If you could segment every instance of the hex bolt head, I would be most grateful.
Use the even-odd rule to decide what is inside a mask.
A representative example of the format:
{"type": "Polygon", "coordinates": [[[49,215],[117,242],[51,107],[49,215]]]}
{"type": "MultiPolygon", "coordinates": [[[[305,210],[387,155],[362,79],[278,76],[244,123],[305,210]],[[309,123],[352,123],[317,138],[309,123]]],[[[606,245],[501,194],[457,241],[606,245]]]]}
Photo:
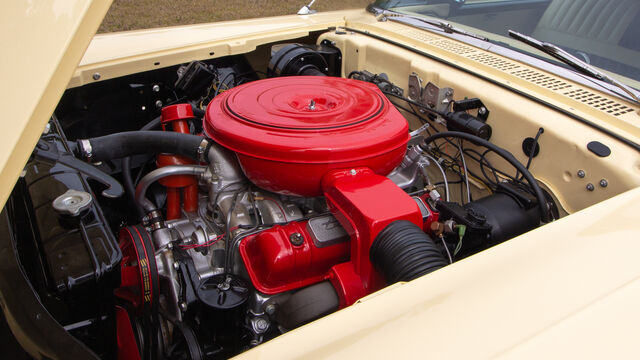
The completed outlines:
{"type": "Polygon", "coordinates": [[[578,170],[577,175],[580,178],[584,178],[586,174],[584,170],[578,170]]]}
{"type": "Polygon", "coordinates": [[[163,106],[163,102],[161,100],[157,100],[155,103],[155,105],[157,108],[161,108],[163,106]]]}
{"type": "Polygon", "coordinates": [[[485,115],[487,113],[487,109],[484,107],[480,107],[478,111],[479,114],[481,115],[485,115]]]}
{"type": "Polygon", "coordinates": [[[608,186],[608,181],[605,179],[601,179],[599,183],[600,186],[603,187],[603,188],[608,186]]]}
{"type": "Polygon", "coordinates": [[[586,189],[589,191],[593,191],[595,190],[595,186],[591,183],[589,183],[586,185],[586,189]]]}
{"type": "Polygon", "coordinates": [[[158,93],[160,90],[160,86],[156,84],[152,86],[152,91],[158,93]]]}
{"type": "Polygon", "coordinates": [[[276,306],[274,304],[270,304],[265,307],[265,312],[270,315],[271,315],[275,314],[276,310],[276,306]]]}
{"type": "Polygon", "coordinates": [[[179,306],[182,311],[186,311],[187,310],[187,306],[186,302],[180,302],[179,306]]]}
{"type": "Polygon", "coordinates": [[[304,238],[302,234],[297,232],[290,235],[290,242],[295,246],[299,246],[303,244],[304,242],[304,238]]]}
{"type": "Polygon", "coordinates": [[[269,326],[269,322],[267,320],[263,319],[258,319],[255,323],[256,329],[257,331],[262,332],[267,330],[269,326]]]}
{"type": "Polygon", "coordinates": [[[92,76],[93,80],[99,80],[101,78],[101,74],[99,73],[94,73],[92,76]]]}

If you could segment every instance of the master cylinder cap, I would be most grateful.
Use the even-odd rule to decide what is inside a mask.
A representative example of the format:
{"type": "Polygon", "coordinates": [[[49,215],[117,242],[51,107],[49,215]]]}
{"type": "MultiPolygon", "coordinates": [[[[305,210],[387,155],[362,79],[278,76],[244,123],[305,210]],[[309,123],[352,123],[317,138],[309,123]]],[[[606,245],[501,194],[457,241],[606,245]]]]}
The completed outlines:
{"type": "Polygon", "coordinates": [[[407,122],[397,110],[375,85],[357,80],[329,77],[298,76],[265,79],[245,84],[227,91],[215,98],[208,106],[204,122],[205,134],[221,145],[237,153],[241,167],[249,179],[263,189],[284,194],[304,196],[317,196],[322,194],[320,183],[322,176],[331,170],[364,166],[370,168],[377,174],[386,175],[398,165],[404,154],[409,137],[407,122]]]}

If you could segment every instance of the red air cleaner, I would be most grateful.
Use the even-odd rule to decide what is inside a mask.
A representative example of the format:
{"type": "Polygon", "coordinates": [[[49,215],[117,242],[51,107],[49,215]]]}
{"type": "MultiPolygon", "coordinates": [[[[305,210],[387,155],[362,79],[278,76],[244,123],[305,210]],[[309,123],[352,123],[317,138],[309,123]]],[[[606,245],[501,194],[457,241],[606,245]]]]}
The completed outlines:
{"type": "Polygon", "coordinates": [[[368,167],[376,174],[385,175],[395,168],[402,159],[409,139],[407,122],[397,110],[375,85],[357,80],[329,77],[296,76],[266,79],[245,84],[225,92],[213,100],[207,109],[204,125],[205,134],[225,147],[237,153],[240,164],[247,177],[261,188],[279,193],[302,196],[318,196],[322,194],[321,179],[329,170],[368,167]]]}

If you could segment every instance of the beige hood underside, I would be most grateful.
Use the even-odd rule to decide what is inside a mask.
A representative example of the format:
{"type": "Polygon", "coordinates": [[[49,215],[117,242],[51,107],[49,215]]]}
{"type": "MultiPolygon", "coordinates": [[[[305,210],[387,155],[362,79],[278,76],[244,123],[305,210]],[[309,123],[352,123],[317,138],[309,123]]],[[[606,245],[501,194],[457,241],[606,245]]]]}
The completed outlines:
{"type": "Polygon", "coordinates": [[[4,3],[1,15],[3,31],[0,36],[3,52],[0,69],[2,73],[3,85],[0,97],[0,106],[4,114],[0,122],[0,204],[4,204],[46,124],[54,110],[69,80],[111,4],[109,0],[102,1],[82,0],[71,1],[59,0],[11,0],[4,3]]]}

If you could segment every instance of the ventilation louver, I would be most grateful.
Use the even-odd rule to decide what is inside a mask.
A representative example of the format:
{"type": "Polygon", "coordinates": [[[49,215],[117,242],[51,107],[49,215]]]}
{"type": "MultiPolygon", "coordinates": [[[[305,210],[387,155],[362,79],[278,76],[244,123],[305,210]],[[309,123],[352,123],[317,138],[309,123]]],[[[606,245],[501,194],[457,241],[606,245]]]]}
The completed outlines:
{"type": "Polygon", "coordinates": [[[507,60],[471,46],[464,45],[456,41],[442,38],[420,30],[410,29],[399,25],[393,28],[396,32],[413,39],[421,41],[428,45],[437,47],[487,66],[504,72],[524,80],[586,104],[613,116],[620,116],[634,111],[633,109],[615,100],[601,96],[587,90],[571,84],[558,77],[552,76],[513,61],[507,60]]]}

